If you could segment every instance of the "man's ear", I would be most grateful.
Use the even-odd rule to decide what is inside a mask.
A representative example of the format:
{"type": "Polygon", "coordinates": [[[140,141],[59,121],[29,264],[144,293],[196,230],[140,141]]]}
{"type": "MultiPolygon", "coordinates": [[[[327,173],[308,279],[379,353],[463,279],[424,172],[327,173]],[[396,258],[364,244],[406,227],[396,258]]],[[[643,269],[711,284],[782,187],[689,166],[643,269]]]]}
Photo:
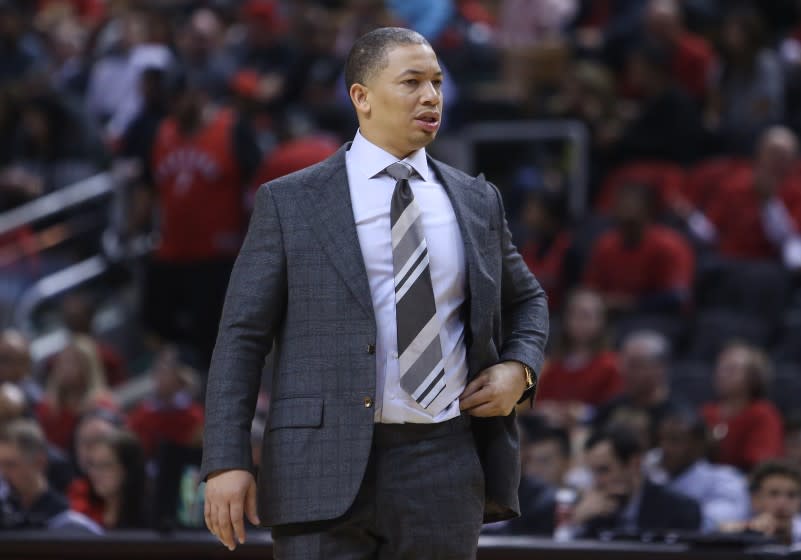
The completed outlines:
{"type": "Polygon", "coordinates": [[[369,91],[367,87],[362,84],[355,83],[351,85],[349,92],[351,100],[356,110],[359,115],[369,116],[370,112],[370,108],[369,91]]]}

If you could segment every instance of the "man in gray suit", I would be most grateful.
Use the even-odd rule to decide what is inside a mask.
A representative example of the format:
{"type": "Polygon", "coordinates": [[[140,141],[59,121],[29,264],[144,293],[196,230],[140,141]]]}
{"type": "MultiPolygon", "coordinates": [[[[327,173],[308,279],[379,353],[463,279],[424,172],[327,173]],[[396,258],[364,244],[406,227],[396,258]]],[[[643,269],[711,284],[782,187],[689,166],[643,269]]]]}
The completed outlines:
{"type": "Polygon", "coordinates": [[[461,559],[474,557],[481,524],[518,516],[519,452],[514,406],[533,395],[547,337],[546,297],[510,240],[499,191],[481,176],[474,178],[426,156],[425,148],[436,136],[442,112],[442,74],[434,51],[421,35],[406,29],[384,27],[359,38],[350,52],[344,74],[360,127],[355,140],[321,163],[261,186],[249,230],[232,274],[208,380],[206,423],[202,473],[207,480],[205,510],[207,527],[231,550],[244,539],[243,515],[253,523],[272,527],[276,559],[400,558],[461,559]],[[250,426],[265,357],[272,348],[274,359],[271,411],[265,433],[258,486],[251,473],[250,426]]]}

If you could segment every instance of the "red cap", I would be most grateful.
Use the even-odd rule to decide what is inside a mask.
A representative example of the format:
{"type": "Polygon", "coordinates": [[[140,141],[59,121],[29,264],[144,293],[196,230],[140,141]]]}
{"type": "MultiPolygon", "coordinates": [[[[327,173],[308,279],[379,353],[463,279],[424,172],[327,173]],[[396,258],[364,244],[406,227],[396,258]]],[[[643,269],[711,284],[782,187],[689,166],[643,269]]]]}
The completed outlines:
{"type": "Polygon", "coordinates": [[[243,4],[241,13],[243,17],[254,20],[264,26],[265,30],[276,32],[283,31],[286,27],[284,18],[277,0],[248,0],[243,4]]]}

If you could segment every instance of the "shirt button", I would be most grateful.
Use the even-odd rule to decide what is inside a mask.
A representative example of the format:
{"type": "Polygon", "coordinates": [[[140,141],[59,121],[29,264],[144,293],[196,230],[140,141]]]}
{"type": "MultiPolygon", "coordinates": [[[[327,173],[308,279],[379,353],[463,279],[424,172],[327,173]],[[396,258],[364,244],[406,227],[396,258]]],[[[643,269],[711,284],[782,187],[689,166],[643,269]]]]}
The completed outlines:
{"type": "Polygon", "coordinates": [[[365,408],[371,408],[373,405],[373,401],[371,397],[367,396],[365,398],[364,396],[363,403],[365,408]]]}
{"type": "Polygon", "coordinates": [[[393,351],[395,352],[392,352],[392,357],[396,359],[398,359],[399,355],[397,351],[393,351]]]}
{"type": "Polygon", "coordinates": [[[376,348],[375,344],[370,343],[370,344],[367,345],[367,353],[373,355],[371,354],[375,354],[376,348]]]}

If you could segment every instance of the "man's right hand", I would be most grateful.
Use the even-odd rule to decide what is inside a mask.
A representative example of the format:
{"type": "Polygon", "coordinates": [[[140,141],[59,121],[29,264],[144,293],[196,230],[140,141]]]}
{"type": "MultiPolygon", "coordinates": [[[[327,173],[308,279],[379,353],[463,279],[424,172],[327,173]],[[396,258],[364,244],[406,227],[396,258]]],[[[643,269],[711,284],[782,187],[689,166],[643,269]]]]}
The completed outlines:
{"type": "Polygon", "coordinates": [[[247,514],[249,521],[256,526],[260,524],[257,512],[257,491],[255,479],[248,470],[237,470],[216,471],[207,477],[204,511],[206,525],[213,534],[230,550],[234,550],[237,543],[245,543],[244,514],[247,514]]]}
{"type": "Polygon", "coordinates": [[[614,499],[594,489],[590,489],[582,495],[573,512],[571,522],[577,524],[583,524],[598,517],[611,515],[617,510],[618,504],[614,499]]]}

